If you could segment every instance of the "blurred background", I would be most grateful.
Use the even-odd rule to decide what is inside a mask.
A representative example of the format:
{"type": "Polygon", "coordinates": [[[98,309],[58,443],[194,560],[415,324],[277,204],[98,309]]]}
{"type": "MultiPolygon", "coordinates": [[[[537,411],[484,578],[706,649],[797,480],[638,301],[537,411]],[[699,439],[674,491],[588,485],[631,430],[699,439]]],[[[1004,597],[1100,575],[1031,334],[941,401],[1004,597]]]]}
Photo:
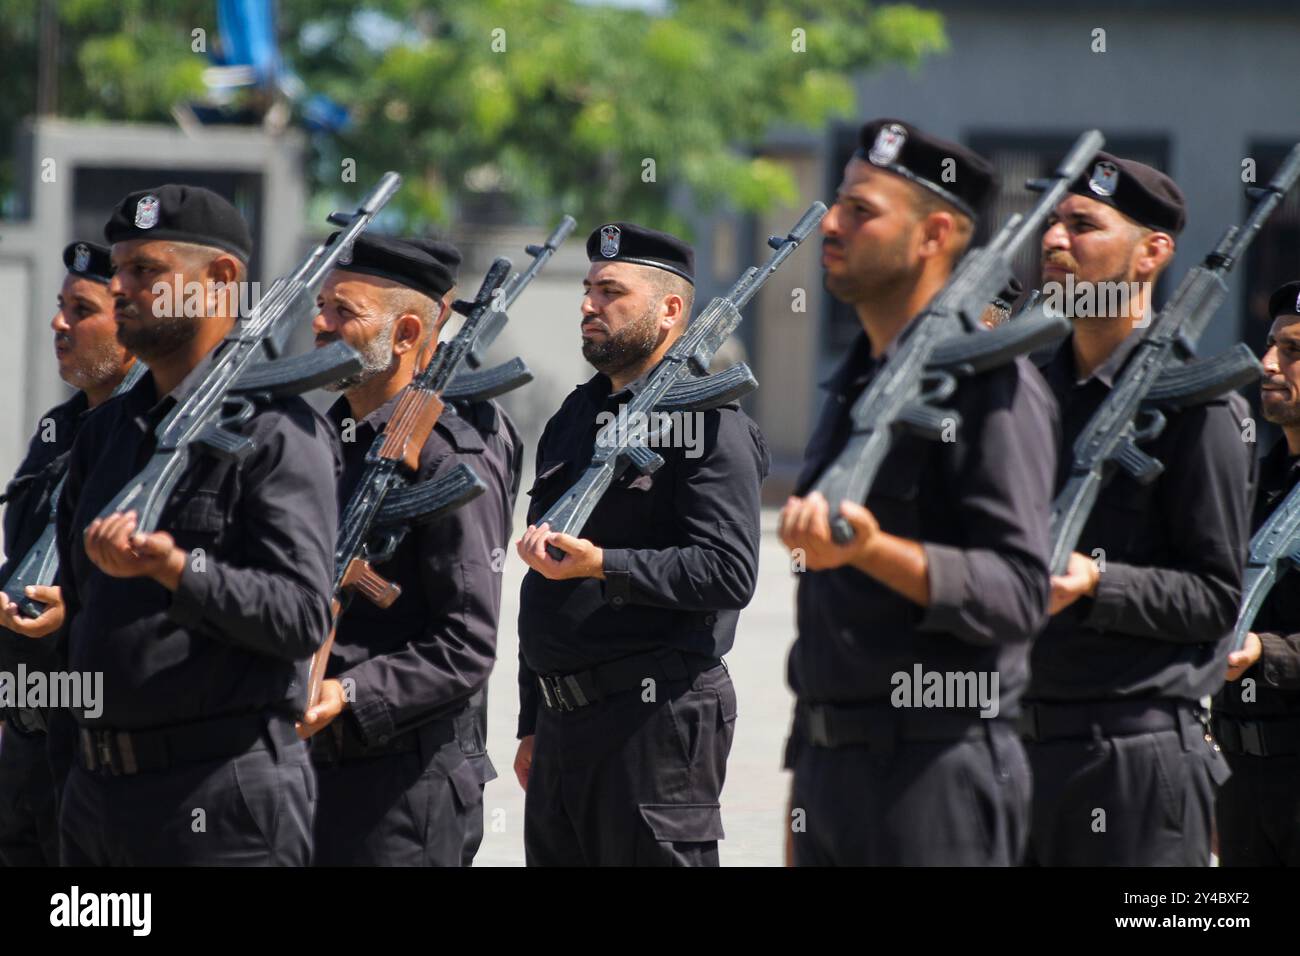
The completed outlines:
{"type": "MultiPolygon", "coordinates": [[[[522,355],[537,376],[532,385],[503,399],[532,448],[547,417],[591,369],[581,360],[578,318],[586,234],[607,220],[630,219],[679,232],[696,244],[699,304],[722,292],[812,200],[831,197],[865,118],[894,115],[971,146],[997,164],[1003,187],[987,220],[997,224],[1032,201],[1022,182],[1047,172],[1081,129],[1099,127],[1110,150],[1166,169],[1187,193],[1190,219],[1162,288],[1164,295],[1246,210],[1243,183],[1265,181],[1300,133],[1300,7],[1292,0],[1101,0],[1069,5],[1003,0],[870,4],[853,0],[526,0],[441,3],[400,0],[0,0],[0,301],[6,346],[0,355],[0,475],[11,474],[42,412],[68,394],[57,376],[49,325],[63,273],[60,250],[76,237],[100,241],[109,209],[125,192],[174,180],[205,185],[229,197],[250,220],[256,244],[252,275],[265,288],[326,233],[329,210],[351,207],[386,169],[400,171],[406,184],[376,228],[449,237],[466,251],[460,295],[470,295],[495,255],[524,264],[523,245],[541,240],[565,212],[578,219],[577,232],[517,305],[492,359],[522,355]]],[[[746,402],[774,452],[766,500],[778,503],[789,490],[819,401],[817,390],[858,328],[853,315],[823,294],[815,240],[808,242],[752,303],[728,353],[749,362],[762,386],[746,402]]],[[[778,746],[789,709],[780,667],[791,635],[790,582],[781,551],[765,539],[765,582],[741,627],[766,647],[761,661],[732,656],[743,700],[769,700],[737,743],[732,772],[749,784],[729,787],[729,862],[777,862],[783,801],[778,746]]],[[[1300,200],[1292,194],[1234,274],[1227,303],[1201,342],[1209,355],[1240,339],[1262,344],[1269,291],[1300,274],[1300,200]]],[[[493,756],[505,774],[512,754],[513,619],[519,568],[508,562],[500,668],[494,677],[493,756]]],[[[518,841],[489,831],[484,861],[518,862],[518,841]]],[[[489,789],[489,806],[515,813],[521,795],[511,779],[489,789]]],[[[1027,289],[1037,285],[1035,249],[1018,262],[1027,289]]]]}

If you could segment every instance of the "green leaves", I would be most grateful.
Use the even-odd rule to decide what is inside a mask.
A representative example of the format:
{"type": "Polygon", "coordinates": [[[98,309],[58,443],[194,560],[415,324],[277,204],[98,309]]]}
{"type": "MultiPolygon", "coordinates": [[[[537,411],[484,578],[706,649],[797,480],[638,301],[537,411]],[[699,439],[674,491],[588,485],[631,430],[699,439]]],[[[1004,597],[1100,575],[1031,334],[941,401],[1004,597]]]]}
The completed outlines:
{"type": "MultiPolygon", "coordinates": [[[[585,223],[607,217],[635,217],[655,226],[675,225],[670,202],[725,203],[756,211],[796,200],[794,182],[778,163],[751,155],[773,126],[819,129],[834,117],[852,117],[855,73],[887,63],[913,64],[945,45],[940,16],[905,5],[875,6],[856,0],[687,0],[631,6],[569,0],[486,0],[435,3],[401,0],[281,0],[278,6],[282,57],[310,91],[323,93],[350,107],[354,125],[340,134],[315,136],[309,172],[317,199],[346,204],[387,168],[400,170],[408,182],[393,205],[393,215],[413,230],[486,209],[548,221],[568,210],[585,223]],[[338,181],[343,157],[357,160],[357,184],[338,181]]],[[[60,110],[66,115],[128,120],[164,120],[175,101],[202,97],[205,56],[191,52],[191,30],[205,28],[210,52],[217,40],[210,1],[68,0],[58,5],[61,28],[60,110]]],[[[34,76],[0,112],[0,138],[34,103],[34,76]]],[[[34,62],[37,33],[33,24],[0,41],[0,55],[12,46],[16,62],[34,62]]],[[[0,0],[0,16],[36,13],[34,0],[0,0]]]]}

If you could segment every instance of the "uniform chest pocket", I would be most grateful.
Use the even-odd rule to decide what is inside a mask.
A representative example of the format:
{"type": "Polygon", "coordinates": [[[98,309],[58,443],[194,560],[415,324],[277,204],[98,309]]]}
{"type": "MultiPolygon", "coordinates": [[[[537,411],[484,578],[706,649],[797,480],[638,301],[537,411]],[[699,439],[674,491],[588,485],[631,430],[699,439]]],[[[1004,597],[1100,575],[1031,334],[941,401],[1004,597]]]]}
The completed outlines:
{"type": "Polygon", "coordinates": [[[565,490],[566,460],[546,461],[539,464],[534,481],[527,493],[531,499],[528,512],[528,520],[530,524],[535,524],[565,490]]]}
{"type": "MultiPolygon", "coordinates": [[[[919,455],[902,455],[895,453],[887,457],[876,477],[868,497],[867,505],[885,532],[908,538],[921,538],[921,473],[924,462],[919,455]]],[[[838,504],[831,503],[832,510],[837,510],[838,504]]]]}
{"type": "Polygon", "coordinates": [[[188,549],[216,544],[227,522],[224,510],[216,491],[198,490],[187,494],[184,499],[176,508],[168,523],[168,530],[172,532],[178,546],[188,549]]]}
{"type": "Polygon", "coordinates": [[[1102,490],[1088,522],[1078,550],[1092,556],[1098,550],[1117,560],[1138,564],[1159,552],[1163,536],[1159,527],[1160,510],[1155,495],[1155,483],[1144,486],[1123,473],[1116,473],[1102,490]]]}

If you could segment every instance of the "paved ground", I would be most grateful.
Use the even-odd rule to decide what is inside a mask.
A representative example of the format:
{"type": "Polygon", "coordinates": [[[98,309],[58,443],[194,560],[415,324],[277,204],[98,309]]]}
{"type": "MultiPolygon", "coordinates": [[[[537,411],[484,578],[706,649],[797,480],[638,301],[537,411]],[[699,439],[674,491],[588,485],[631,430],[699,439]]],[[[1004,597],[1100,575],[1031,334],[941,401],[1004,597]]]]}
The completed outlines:
{"type": "MultiPolygon", "coordinates": [[[[779,768],[793,700],[784,680],[785,659],[793,636],[794,579],[789,571],[788,556],[775,536],[776,510],[765,511],[757,593],[749,608],[741,614],[735,646],[727,661],[738,694],[738,721],[721,804],[726,837],[721,846],[722,865],[781,865],[784,815],[789,782],[787,773],[779,768]]],[[[501,776],[487,786],[485,797],[485,837],[475,865],[508,866],[523,865],[523,794],[511,770],[516,746],[514,738],[517,713],[517,641],[514,629],[517,618],[519,585],[525,567],[512,552],[506,565],[498,664],[489,685],[489,752],[501,776]]]]}

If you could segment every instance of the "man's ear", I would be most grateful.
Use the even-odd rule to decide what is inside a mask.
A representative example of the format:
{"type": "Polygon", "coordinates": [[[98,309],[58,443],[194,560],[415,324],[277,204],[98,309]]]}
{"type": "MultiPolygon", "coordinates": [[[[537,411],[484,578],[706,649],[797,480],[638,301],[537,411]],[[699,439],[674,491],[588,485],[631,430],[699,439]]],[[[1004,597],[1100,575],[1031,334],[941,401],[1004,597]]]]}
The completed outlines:
{"type": "Polygon", "coordinates": [[[956,218],[949,212],[939,210],[927,214],[921,224],[922,231],[919,252],[923,259],[942,255],[956,229],[956,218]]]}
{"type": "Polygon", "coordinates": [[[683,317],[685,304],[683,297],[673,292],[665,297],[662,303],[662,309],[660,325],[661,330],[667,331],[674,327],[683,317]]]}
{"type": "Polygon", "coordinates": [[[209,280],[226,284],[235,283],[239,274],[239,264],[233,256],[226,254],[219,254],[208,263],[207,271],[209,280]]]}
{"type": "Polygon", "coordinates": [[[399,316],[394,322],[393,343],[393,352],[400,355],[418,348],[423,335],[423,326],[420,319],[416,314],[408,312],[399,316]]]}
{"type": "Polygon", "coordinates": [[[1144,236],[1138,244],[1138,259],[1135,265],[1135,273],[1141,277],[1150,278],[1160,273],[1172,260],[1175,249],[1175,244],[1172,236],[1165,232],[1153,231],[1144,236]]]}

